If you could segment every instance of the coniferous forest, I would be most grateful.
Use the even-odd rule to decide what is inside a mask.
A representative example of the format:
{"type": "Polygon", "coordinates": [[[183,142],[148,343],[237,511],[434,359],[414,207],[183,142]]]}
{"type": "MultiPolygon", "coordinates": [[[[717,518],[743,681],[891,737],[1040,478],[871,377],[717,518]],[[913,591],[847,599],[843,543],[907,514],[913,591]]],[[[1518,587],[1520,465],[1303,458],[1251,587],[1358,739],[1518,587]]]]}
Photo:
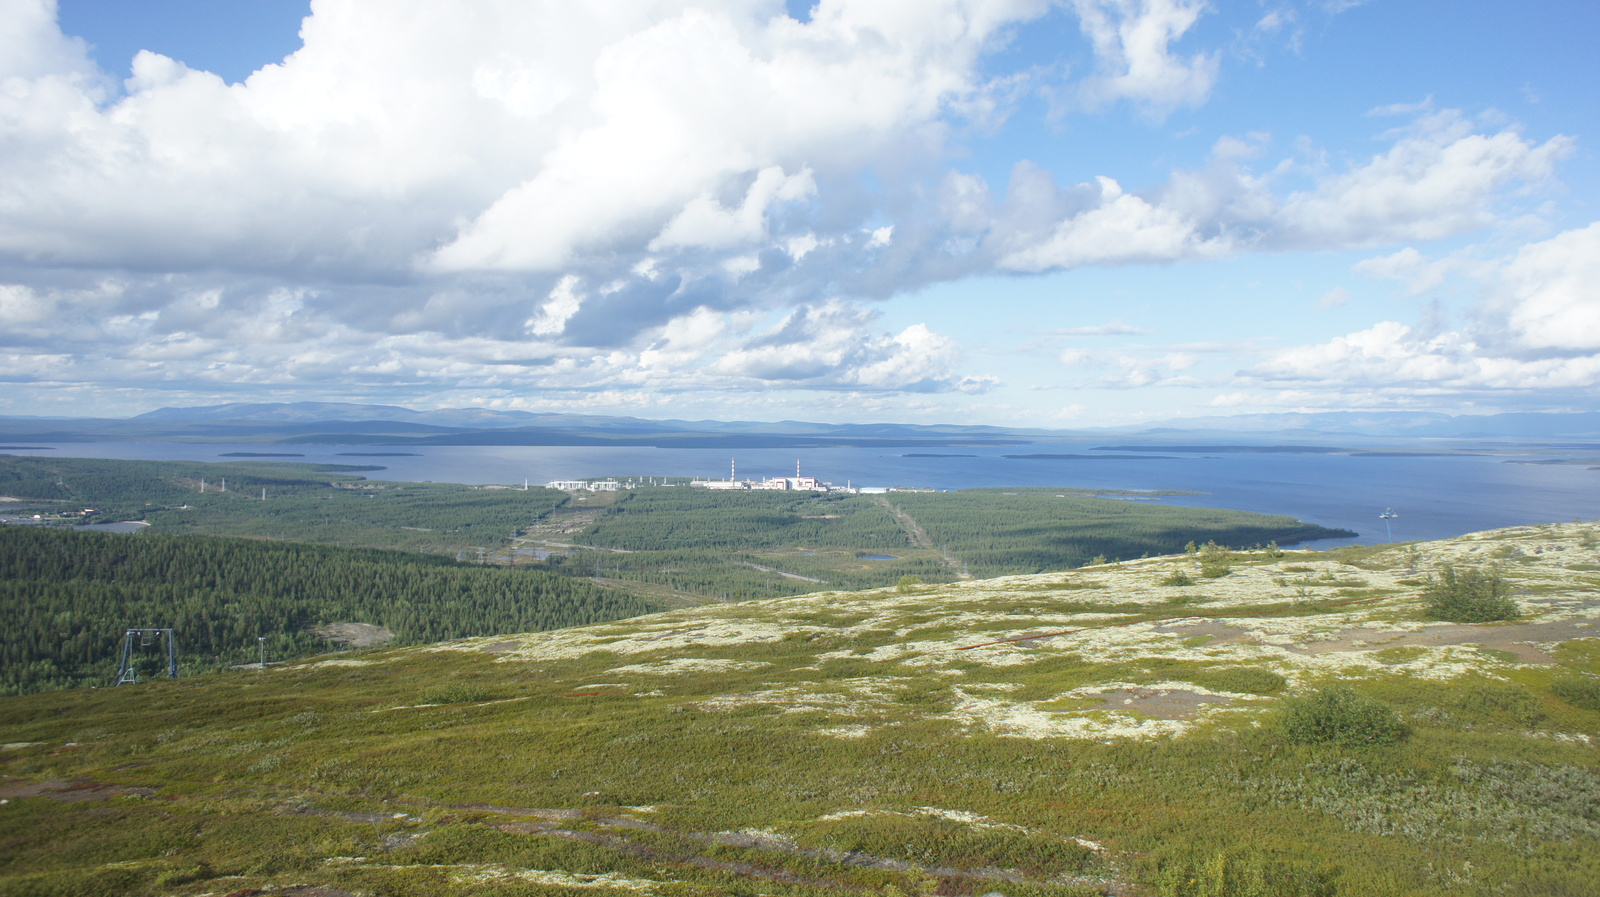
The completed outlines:
{"type": "Polygon", "coordinates": [[[6,638],[0,641],[0,693],[14,694],[79,685],[109,684],[115,675],[126,628],[174,628],[180,665],[185,672],[255,661],[264,635],[269,658],[295,658],[333,646],[310,630],[320,624],[357,621],[393,631],[393,644],[421,644],[459,637],[559,628],[634,616],[658,609],[645,600],[586,581],[536,570],[473,566],[423,554],[216,537],[76,532],[48,527],[0,526],[0,607],[6,608],[6,638]]]}
{"type": "Polygon", "coordinates": [[[399,644],[579,625],[647,613],[671,605],[780,596],[1069,569],[1091,562],[1178,552],[1189,541],[1241,546],[1346,535],[1291,518],[1116,500],[1080,490],[1022,489],[876,495],[798,492],[717,492],[677,486],[570,495],[559,490],[367,480],[368,468],[258,461],[215,463],[0,457],[0,488],[8,513],[44,526],[0,526],[0,600],[10,616],[0,660],[0,693],[15,693],[111,681],[126,628],[174,628],[185,671],[257,661],[262,637],[270,656],[286,659],[332,647],[314,628],[327,623],[362,623],[387,628],[399,644]],[[140,536],[66,531],[65,525],[137,520],[149,526],[140,536]]]}

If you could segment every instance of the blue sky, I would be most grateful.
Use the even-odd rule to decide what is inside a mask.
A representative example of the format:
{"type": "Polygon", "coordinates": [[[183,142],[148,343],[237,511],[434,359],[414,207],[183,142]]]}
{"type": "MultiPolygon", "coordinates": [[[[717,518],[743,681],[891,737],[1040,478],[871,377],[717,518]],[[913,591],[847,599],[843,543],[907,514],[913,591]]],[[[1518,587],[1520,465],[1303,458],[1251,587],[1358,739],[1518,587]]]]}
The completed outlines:
{"type": "Polygon", "coordinates": [[[0,414],[126,415],[169,405],[311,400],[550,410],[681,418],[942,421],[1072,427],[1259,412],[1363,409],[1479,413],[1600,408],[1600,63],[1600,9],[1591,4],[1263,0],[832,0],[812,6],[775,0],[589,5],[480,0],[143,2],[0,0],[0,414]]]}

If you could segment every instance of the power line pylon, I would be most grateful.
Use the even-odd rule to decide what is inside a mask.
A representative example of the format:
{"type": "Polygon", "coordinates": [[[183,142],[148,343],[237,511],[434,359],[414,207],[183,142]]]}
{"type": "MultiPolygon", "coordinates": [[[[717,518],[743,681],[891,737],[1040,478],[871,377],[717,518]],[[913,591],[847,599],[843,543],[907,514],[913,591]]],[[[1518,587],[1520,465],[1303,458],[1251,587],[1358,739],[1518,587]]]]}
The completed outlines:
{"type": "Polygon", "coordinates": [[[139,679],[134,657],[135,641],[137,640],[140,647],[148,647],[165,638],[167,669],[170,678],[177,678],[177,665],[175,649],[175,641],[173,629],[128,628],[125,633],[121,664],[114,685],[138,683],[139,679]]]}

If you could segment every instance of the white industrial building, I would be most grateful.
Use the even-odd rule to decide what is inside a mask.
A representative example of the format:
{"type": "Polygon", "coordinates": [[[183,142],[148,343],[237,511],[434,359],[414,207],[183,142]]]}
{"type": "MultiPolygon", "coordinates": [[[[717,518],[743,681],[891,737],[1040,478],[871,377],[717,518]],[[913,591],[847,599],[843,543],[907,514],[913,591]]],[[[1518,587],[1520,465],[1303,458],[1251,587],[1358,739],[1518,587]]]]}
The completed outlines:
{"type": "Polygon", "coordinates": [[[837,492],[856,491],[848,487],[839,487],[812,477],[801,476],[800,461],[796,461],[796,475],[792,477],[773,477],[760,480],[736,480],[736,463],[730,461],[730,477],[726,480],[696,480],[691,482],[691,486],[713,490],[760,491],[800,491],[837,492]]]}
{"type": "Polygon", "coordinates": [[[621,484],[614,480],[595,481],[581,480],[556,480],[546,484],[547,488],[570,492],[586,491],[597,492],[614,492],[620,490],[621,484]]]}

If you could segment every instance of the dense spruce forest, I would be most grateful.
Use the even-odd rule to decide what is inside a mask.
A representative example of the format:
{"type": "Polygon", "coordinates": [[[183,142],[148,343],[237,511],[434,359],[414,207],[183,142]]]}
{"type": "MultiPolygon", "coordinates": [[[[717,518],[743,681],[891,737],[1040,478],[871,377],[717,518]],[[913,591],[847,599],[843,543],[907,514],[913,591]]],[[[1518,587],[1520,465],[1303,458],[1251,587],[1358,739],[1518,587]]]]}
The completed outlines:
{"type": "Polygon", "coordinates": [[[841,493],[781,492],[721,492],[696,489],[641,490],[621,497],[584,536],[592,545],[636,551],[702,549],[750,551],[798,547],[860,549],[878,552],[907,547],[907,534],[885,508],[864,497],[841,493]]]}
{"type": "Polygon", "coordinates": [[[115,674],[126,628],[174,628],[184,672],[255,661],[262,635],[270,658],[296,658],[331,646],[310,629],[324,623],[356,622],[385,627],[394,633],[392,644],[423,644],[458,637],[559,628],[634,616],[659,609],[645,600],[582,580],[535,570],[472,566],[425,554],[213,537],[77,532],[43,526],[0,526],[0,607],[5,608],[7,638],[0,642],[0,694],[17,694],[78,685],[109,684],[115,674]]]}
{"type": "Polygon", "coordinates": [[[672,488],[621,493],[577,538],[585,545],[608,550],[551,558],[551,569],[612,580],[661,585],[678,591],[732,600],[777,597],[825,589],[856,590],[892,585],[907,575],[928,582],[949,581],[955,577],[934,551],[914,549],[904,530],[884,506],[860,495],[799,492],[725,492],[672,488]]]}
{"type": "Polygon", "coordinates": [[[955,580],[958,568],[980,578],[1068,569],[1099,559],[1118,560],[1181,552],[1190,541],[1240,547],[1354,535],[1287,517],[1119,500],[1090,491],[1066,489],[976,489],[945,493],[902,492],[868,495],[657,489],[621,494],[578,537],[584,544],[623,553],[553,558],[552,569],[667,585],[685,591],[729,597],[777,597],[828,588],[853,590],[890,586],[908,575],[928,584],[955,580]],[[925,531],[926,545],[894,513],[897,509],[925,531]]]}
{"type": "Polygon", "coordinates": [[[933,541],[957,554],[978,578],[1044,572],[1083,565],[1096,558],[1115,560],[1179,553],[1189,542],[1248,547],[1275,542],[1283,544],[1356,534],[1307,524],[1291,517],[1202,508],[1180,507],[1094,497],[1053,489],[974,489],[951,493],[909,493],[893,495],[894,503],[918,520],[933,541]]]}

